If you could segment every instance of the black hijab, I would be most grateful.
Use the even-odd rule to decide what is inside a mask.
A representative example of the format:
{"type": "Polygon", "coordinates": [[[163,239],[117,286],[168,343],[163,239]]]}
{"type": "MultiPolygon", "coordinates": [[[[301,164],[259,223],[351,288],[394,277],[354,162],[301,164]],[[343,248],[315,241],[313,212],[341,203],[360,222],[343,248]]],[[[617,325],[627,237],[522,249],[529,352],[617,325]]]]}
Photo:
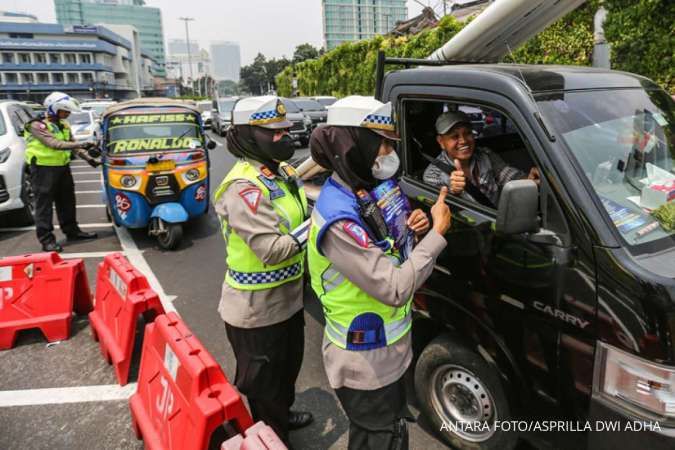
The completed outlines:
{"type": "Polygon", "coordinates": [[[383,138],[369,129],[359,127],[325,126],[316,129],[312,134],[310,141],[310,149],[313,160],[321,166],[337,173],[342,180],[354,191],[361,189],[370,190],[379,183],[372,175],[372,167],[376,158],[383,138]]]}

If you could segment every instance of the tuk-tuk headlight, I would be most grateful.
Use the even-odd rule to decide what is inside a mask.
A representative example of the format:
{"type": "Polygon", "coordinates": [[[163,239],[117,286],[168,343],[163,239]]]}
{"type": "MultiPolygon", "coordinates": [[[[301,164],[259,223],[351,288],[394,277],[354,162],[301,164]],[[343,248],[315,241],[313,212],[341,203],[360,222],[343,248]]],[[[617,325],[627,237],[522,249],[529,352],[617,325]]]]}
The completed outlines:
{"type": "Polygon", "coordinates": [[[199,179],[200,175],[200,171],[197,169],[192,169],[188,170],[185,174],[185,179],[190,182],[193,182],[199,179]]]}
{"type": "Polygon", "coordinates": [[[120,178],[120,182],[123,187],[127,188],[131,188],[135,186],[137,182],[137,178],[132,175],[124,175],[120,178]]]}
{"type": "Polygon", "coordinates": [[[603,342],[599,342],[596,354],[595,366],[596,374],[594,378],[594,395],[598,395],[622,408],[649,419],[665,419],[670,427],[675,419],[675,367],[659,364],[639,357],[619,349],[603,342]]]}

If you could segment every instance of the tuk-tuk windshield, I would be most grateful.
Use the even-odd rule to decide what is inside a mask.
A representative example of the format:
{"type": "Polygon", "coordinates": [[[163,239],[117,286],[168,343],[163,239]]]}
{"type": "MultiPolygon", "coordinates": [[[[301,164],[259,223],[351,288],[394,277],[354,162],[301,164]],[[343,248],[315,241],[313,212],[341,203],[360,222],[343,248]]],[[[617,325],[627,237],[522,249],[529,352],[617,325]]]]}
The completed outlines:
{"type": "Polygon", "coordinates": [[[106,145],[107,152],[111,154],[124,154],[140,152],[182,150],[196,148],[202,146],[202,138],[197,118],[195,113],[166,113],[120,114],[109,118],[106,145]]]}
{"type": "Polygon", "coordinates": [[[626,89],[607,91],[582,91],[553,94],[543,94],[537,99],[543,114],[558,132],[572,152],[594,189],[614,225],[634,251],[651,253],[675,245],[675,103],[665,92],[658,90],[626,89]]]}

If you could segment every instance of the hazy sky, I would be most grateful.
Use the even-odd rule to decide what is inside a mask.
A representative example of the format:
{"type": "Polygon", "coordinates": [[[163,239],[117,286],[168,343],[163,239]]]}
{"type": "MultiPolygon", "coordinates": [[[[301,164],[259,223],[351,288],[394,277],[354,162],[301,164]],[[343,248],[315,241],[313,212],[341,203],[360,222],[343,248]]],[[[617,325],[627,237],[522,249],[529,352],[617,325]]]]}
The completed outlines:
{"type": "MultiPolygon", "coordinates": [[[[165,40],[176,38],[185,39],[184,23],[177,18],[184,16],[195,18],[190,24],[190,41],[196,40],[204,48],[208,49],[209,41],[218,40],[236,41],[240,43],[243,65],[250,63],[259,51],[269,57],[291,56],[296,45],[308,42],[318,47],[322,46],[321,0],[146,0],[146,5],[161,8],[165,40]]],[[[55,22],[54,0],[0,0],[0,9],[18,12],[26,12],[36,15],[41,22],[55,22]]],[[[407,4],[410,17],[419,14],[423,6],[413,0],[408,0],[407,4]]],[[[435,5],[442,3],[437,0],[420,0],[421,3],[435,5]]]]}

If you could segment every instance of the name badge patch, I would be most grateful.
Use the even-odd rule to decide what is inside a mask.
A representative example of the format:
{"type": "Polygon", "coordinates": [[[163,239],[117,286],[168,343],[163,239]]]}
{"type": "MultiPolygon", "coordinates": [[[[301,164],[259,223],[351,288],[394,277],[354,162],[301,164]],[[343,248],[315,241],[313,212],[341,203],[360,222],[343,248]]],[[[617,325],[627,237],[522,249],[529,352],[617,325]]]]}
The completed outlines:
{"type": "Polygon", "coordinates": [[[275,180],[269,179],[262,175],[258,176],[258,178],[265,186],[269,190],[270,194],[270,199],[273,200],[284,196],[285,192],[278,186],[275,180]]]}

